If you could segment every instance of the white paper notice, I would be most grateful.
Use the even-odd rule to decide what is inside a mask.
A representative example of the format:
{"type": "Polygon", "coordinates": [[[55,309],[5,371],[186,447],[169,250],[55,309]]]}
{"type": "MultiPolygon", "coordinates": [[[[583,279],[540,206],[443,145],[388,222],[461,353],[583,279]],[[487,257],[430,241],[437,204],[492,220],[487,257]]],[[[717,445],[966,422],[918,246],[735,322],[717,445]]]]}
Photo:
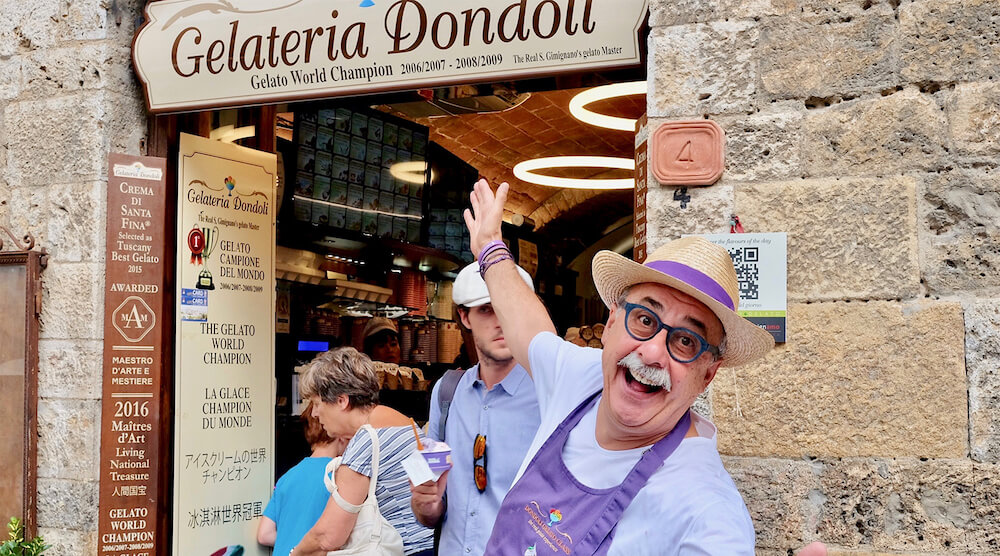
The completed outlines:
{"type": "Polygon", "coordinates": [[[430,481],[436,482],[442,473],[434,473],[430,468],[426,460],[419,451],[414,451],[406,458],[401,463],[408,477],[413,484],[418,485],[430,481]]]}

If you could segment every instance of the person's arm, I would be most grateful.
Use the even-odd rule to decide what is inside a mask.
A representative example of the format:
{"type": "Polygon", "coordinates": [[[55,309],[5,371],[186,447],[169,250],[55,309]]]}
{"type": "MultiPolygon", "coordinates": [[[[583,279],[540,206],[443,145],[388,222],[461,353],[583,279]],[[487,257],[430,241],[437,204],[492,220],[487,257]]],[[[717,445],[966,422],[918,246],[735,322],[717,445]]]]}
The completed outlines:
{"type": "MultiPolygon", "coordinates": [[[[507,344],[510,348],[514,357],[530,374],[529,361],[529,348],[531,340],[538,334],[546,331],[555,332],[555,327],[547,311],[533,291],[520,277],[513,261],[504,260],[490,266],[484,276],[490,295],[492,306],[498,317],[507,344]]],[[[465,221],[470,232],[472,253],[476,257],[490,241],[502,240],[501,228],[504,205],[510,185],[502,183],[494,194],[486,180],[481,179],[475,185],[470,198],[473,209],[464,211],[465,221]]]]}
{"type": "MultiPolygon", "coordinates": [[[[357,519],[357,513],[352,513],[341,508],[331,495],[320,518],[294,549],[291,554],[295,556],[325,556],[328,551],[335,550],[344,545],[348,539],[357,519]]],[[[370,482],[370,478],[342,465],[336,472],[335,479],[340,496],[349,503],[360,506],[367,497],[370,482]]]]}
{"type": "Polygon", "coordinates": [[[274,546],[276,540],[277,530],[277,525],[271,518],[262,515],[259,522],[257,530],[257,542],[264,546],[274,546]]]}
{"type": "Polygon", "coordinates": [[[411,497],[411,508],[417,521],[422,525],[429,528],[436,527],[446,512],[447,503],[444,498],[449,470],[443,473],[436,482],[430,480],[417,486],[410,483],[411,497]]]}

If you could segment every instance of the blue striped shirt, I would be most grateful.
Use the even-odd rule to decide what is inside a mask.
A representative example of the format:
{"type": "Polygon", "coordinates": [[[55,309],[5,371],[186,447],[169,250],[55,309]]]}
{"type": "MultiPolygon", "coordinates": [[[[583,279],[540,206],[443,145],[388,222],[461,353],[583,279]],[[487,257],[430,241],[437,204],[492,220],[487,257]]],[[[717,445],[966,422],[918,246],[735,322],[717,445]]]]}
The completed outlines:
{"type": "MultiPolygon", "coordinates": [[[[410,426],[375,429],[379,439],[380,450],[379,473],[375,493],[380,513],[400,534],[404,543],[404,553],[409,554],[431,549],[433,545],[433,530],[424,527],[417,522],[412,512],[409,479],[400,463],[416,449],[416,441],[410,426]]],[[[370,437],[364,430],[359,430],[349,443],[343,455],[342,464],[363,475],[370,477],[372,473],[371,465],[372,449],[370,437]]]]}

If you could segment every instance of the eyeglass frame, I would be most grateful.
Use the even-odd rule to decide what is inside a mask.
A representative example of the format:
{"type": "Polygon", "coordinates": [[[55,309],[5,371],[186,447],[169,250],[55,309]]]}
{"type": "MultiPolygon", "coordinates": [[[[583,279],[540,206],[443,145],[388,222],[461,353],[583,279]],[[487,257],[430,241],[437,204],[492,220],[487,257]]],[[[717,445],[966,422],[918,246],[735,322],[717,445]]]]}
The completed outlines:
{"type": "Polygon", "coordinates": [[[679,363],[685,364],[693,362],[702,356],[705,352],[709,352],[717,359],[721,356],[721,352],[718,346],[712,345],[703,337],[693,330],[683,327],[672,327],[662,322],[656,312],[648,307],[637,303],[625,302],[622,306],[625,312],[624,326],[627,333],[634,339],[638,341],[647,341],[656,337],[661,330],[667,330],[667,336],[665,344],[668,353],[672,359],[679,363]],[[676,331],[682,331],[693,335],[700,343],[700,348],[697,354],[693,358],[686,360],[680,358],[674,355],[670,347],[670,337],[676,331]],[[647,312],[655,319],[658,326],[652,334],[645,338],[640,337],[634,333],[629,327],[629,315],[636,307],[647,312]]]}
{"type": "Polygon", "coordinates": [[[473,444],[473,475],[474,483],[478,491],[481,493],[485,492],[488,485],[487,466],[487,439],[485,435],[481,434],[477,434],[473,444]],[[480,488],[476,480],[476,468],[482,468],[484,480],[483,488],[480,488]],[[483,444],[482,456],[478,457],[475,456],[476,447],[481,437],[483,444]],[[481,458],[482,462],[482,466],[478,463],[481,458]]]}

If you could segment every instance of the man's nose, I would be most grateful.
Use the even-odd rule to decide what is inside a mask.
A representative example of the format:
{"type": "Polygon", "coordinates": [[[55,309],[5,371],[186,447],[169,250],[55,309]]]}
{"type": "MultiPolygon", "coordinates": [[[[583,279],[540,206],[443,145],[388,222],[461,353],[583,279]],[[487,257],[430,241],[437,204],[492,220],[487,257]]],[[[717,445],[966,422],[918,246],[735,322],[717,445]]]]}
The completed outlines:
{"type": "Polygon", "coordinates": [[[669,364],[670,356],[667,346],[667,330],[660,330],[655,336],[645,341],[641,342],[636,352],[643,364],[651,367],[664,368],[669,364]]]}

